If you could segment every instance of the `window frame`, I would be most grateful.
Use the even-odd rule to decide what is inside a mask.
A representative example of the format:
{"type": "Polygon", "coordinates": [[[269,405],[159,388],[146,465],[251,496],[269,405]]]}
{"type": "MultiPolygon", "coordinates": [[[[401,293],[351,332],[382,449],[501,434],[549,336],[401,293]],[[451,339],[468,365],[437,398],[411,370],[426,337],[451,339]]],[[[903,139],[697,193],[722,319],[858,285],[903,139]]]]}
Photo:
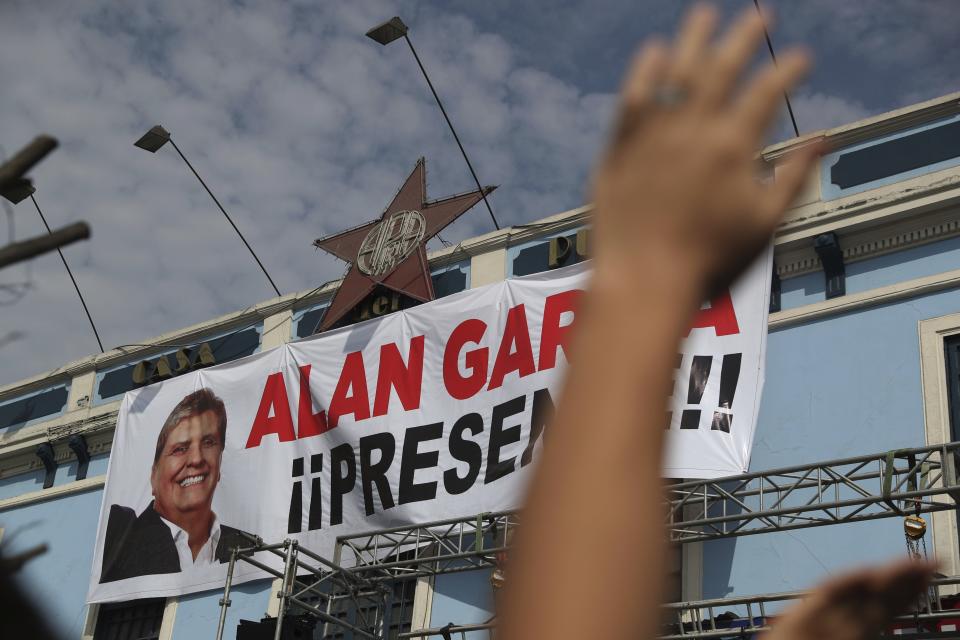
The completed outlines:
{"type": "MultiPolygon", "coordinates": [[[[946,340],[960,336],[960,313],[918,321],[921,367],[921,383],[926,445],[944,444],[951,441],[949,390],[947,377],[946,340]]],[[[947,510],[930,514],[932,550],[947,575],[956,575],[960,569],[960,534],[956,510],[947,510]]]]}
{"type": "MultiPolygon", "coordinates": [[[[165,601],[160,626],[158,632],[158,640],[173,640],[173,631],[178,603],[178,597],[168,597],[165,601]]],[[[86,605],[86,611],[84,625],[81,640],[97,640],[96,635],[96,630],[102,606],[100,602],[86,605]]],[[[131,600],[123,604],[131,604],[137,602],[137,600],[131,600]]]]}
{"type": "Polygon", "coordinates": [[[831,181],[831,169],[843,155],[871,147],[959,121],[960,114],[958,114],[899,131],[847,146],[825,155],[821,158],[819,170],[821,201],[828,201],[860,193],[938,171],[960,166],[960,156],[918,167],[913,169],[845,188],[840,187],[831,181]]]}
{"type": "MultiPolygon", "coordinates": [[[[156,351],[152,350],[140,355],[133,359],[115,363],[107,368],[96,370],[89,406],[97,407],[121,400],[127,391],[106,397],[101,396],[100,386],[105,376],[113,372],[130,366],[142,360],[153,360],[165,356],[170,357],[179,350],[182,346],[165,347],[159,344],[156,351]]],[[[261,352],[263,348],[264,321],[260,321],[255,324],[191,339],[184,339],[182,344],[190,344],[192,349],[205,342],[210,342],[252,329],[257,333],[257,347],[249,354],[241,357],[248,357],[261,352]]],[[[241,358],[215,363],[232,362],[241,358]]],[[[140,388],[135,386],[128,391],[140,388]]]]}
{"type": "MultiPolygon", "coordinates": [[[[531,238],[522,242],[508,244],[505,251],[505,279],[510,279],[523,276],[518,276],[514,271],[514,262],[523,250],[548,242],[555,238],[572,235],[576,235],[580,231],[585,229],[590,230],[591,226],[586,223],[576,225],[531,238]]],[[[549,268],[540,271],[525,275],[533,275],[537,273],[543,273],[553,270],[549,268]]],[[[589,259],[588,255],[581,262],[589,259]]]]}

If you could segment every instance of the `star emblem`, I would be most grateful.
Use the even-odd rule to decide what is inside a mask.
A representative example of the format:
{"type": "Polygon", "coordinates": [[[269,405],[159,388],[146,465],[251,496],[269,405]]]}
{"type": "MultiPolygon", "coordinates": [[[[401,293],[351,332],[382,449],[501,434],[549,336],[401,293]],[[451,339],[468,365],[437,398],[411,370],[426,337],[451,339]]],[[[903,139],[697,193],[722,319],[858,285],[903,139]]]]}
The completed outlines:
{"type": "Polygon", "coordinates": [[[425,159],[420,158],[412,172],[380,218],[343,232],[314,241],[314,245],[352,264],[318,327],[318,332],[329,329],[359,304],[380,285],[422,302],[430,301],[435,298],[425,247],[425,243],[496,188],[492,185],[479,190],[427,202],[425,159]]]}

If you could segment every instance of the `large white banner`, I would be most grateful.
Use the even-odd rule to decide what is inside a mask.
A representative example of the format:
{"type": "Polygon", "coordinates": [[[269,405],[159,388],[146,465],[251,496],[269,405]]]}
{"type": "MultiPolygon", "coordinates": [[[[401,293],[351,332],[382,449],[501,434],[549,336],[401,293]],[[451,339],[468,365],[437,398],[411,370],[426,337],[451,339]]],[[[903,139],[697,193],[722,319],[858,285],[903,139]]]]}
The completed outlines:
{"type": "MultiPolygon", "coordinates": [[[[564,348],[589,271],[578,266],[462,292],[430,303],[132,391],[125,396],[120,409],[101,510],[88,601],[95,602],[175,595],[223,587],[230,547],[243,542],[241,532],[257,534],[270,543],[293,537],[315,552],[331,557],[337,536],[376,528],[398,526],[519,507],[531,466],[550,437],[548,422],[567,360],[564,348]]],[[[767,254],[737,284],[702,309],[679,355],[672,409],[665,416],[670,433],[665,477],[710,479],[747,470],[762,382],[770,270],[767,254]]],[[[238,583],[265,575],[242,562],[234,575],[238,583]]]]}

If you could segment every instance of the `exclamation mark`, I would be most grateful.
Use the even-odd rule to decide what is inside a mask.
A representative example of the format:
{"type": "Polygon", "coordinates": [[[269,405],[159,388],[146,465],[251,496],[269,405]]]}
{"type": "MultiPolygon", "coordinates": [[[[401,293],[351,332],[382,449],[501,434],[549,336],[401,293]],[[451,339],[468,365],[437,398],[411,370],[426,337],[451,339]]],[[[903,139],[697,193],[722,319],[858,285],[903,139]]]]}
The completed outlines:
{"type": "Polygon", "coordinates": [[[310,470],[311,474],[315,474],[311,485],[311,499],[309,509],[308,530],[312,531],[321,528],[322,522],[322,496],[321,492],[322,488],[321,481],[322,476],[318,475],[323,471],[323,453],[311,455],[310,470]]]}
{"type": "MultiPolygon", "coordinates": [[[[669,430],[672,424],[673,412],[669,410],[666,413],[665,429],[669,430]]],[[[674,378],[679,370],[682,364],[682,354],[677,354],[676,359],[674,370],[674,378]]]]}
{"type": "Polygon", "coordinates": [[[711,429],[729,433],[733,415],[731,410],[736,390],[741,366],[742,353],[724,355],[722,363],[720,388],[718,405],[719,409],[714,412],[711,429]]]}
{"type": "MultiPolygon", "coordinates": [[[[700,404],[711,369],[713,356],[694,356],[690,372],[687,400],[687,404],[692,405],[700,404]]],[[[699,409],[687,409],[682,412],[680,425],[680,429],[698,429],[701,413],[699,409]]]]}
{"type": "MultiPolygon", "coordinates": [[[[298,480],[293,485],[288,516],[288,533],[299,533],[302,529],[302,482],[298,480]]],[[[304,459],[301,457],[293,460],[292,467],[292,478],[302,477],[304,472],[304,459]]]]}

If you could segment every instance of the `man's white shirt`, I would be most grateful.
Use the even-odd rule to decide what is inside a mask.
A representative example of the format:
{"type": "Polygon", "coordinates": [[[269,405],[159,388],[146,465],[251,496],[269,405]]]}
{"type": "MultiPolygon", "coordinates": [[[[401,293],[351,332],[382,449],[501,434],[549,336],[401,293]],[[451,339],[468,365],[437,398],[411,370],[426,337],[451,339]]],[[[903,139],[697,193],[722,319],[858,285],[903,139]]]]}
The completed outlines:
{"type": "Polygon", "coordinates": [[[221,564],[216,559],[216,551],[220,537],[220,526],[218,518],[214,512],[209,537],[201,548],[195,560],[189,545],[189,537],[186,531],[161,516],[161,520],[167,525],[171,532],[178,555],[181,572],[187,571],[191,568],[207,567],[221,564]]]}

